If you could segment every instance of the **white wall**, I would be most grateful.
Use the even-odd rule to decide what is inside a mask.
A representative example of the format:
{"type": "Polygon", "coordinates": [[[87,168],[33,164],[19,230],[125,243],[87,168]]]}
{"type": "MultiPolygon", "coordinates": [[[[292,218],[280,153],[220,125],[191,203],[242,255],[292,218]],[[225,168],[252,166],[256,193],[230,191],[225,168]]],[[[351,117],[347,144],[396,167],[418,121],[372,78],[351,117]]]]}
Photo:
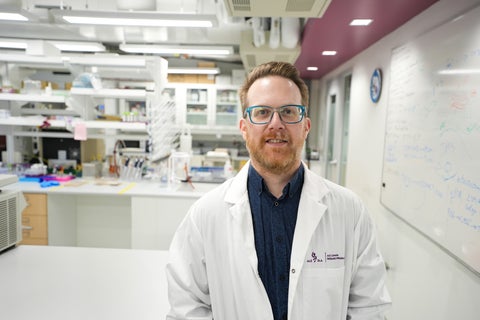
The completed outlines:
{"type": "Polygon", "coordinates": [[[445,320],[458,319],[467,320],[480,319],[480,278],[457,261],[432,242],[397,218],[380,204],[380,189],[390,70],[391,50],[480,4],[478,0],[441,0],[426,11],[414,18],[397,30],[315,83],[315,87],[322,91],[320,105],[325,109],[327,96],[333,92],[338,92],[338,84],[343,82],[345,72],[352,72],[352,82],[350,116],[350,135],[346,186],[360,195],[368,206],[376,222],[379,240],[383,255],[391,268],[388,274],[388,285],[393,301],[393,307],[388,316],[388,320],[424,320],[428,319],[445,320]],[[369,92],[370,75],[377,66],[382,69],[384,76],[384,85],[379,103],[374,104],[370,101],[369,92]]]}

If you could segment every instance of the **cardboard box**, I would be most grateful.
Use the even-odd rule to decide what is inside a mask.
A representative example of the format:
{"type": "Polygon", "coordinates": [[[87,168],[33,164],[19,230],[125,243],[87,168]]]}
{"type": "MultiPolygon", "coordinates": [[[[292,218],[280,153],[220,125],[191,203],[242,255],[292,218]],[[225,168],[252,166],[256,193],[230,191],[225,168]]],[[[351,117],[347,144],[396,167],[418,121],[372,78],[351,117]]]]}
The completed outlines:
{"type": "Polygon", "coordinates": [[[183,83],[185,82],[185,78],[183,74],[168,74],[168,76],[167,78],[169,83],[183,83]]]}
{"type": "Polygon", "coordinates": [[[198,62],[197,65],[199,68],[215,68],[216,66],[217,65],[213,62],[198,62]]]}
{"type": "Polygon", "coordinates": [[[207,84],[215,84],[215,75],[203,75],[199,74],[201,75],[197,75],[197,81],[198,83],[207,84]]]}
{"type": "Polygon", "coordinates": [[[197,75],[195,74],[184,74],[185,82],[188,83],[197,83],[198,81],[197,75]]]}

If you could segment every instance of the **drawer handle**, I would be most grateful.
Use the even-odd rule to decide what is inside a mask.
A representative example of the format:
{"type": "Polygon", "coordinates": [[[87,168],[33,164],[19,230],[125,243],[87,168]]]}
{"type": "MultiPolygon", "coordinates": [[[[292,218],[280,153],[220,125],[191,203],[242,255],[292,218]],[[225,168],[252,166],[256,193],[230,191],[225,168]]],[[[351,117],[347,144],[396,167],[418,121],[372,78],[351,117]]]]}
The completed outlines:
{"type": "Polygon", "coordinates": [[[22,225],[22,230],[33,230],[33,227],[29,226],[22,225]]]}

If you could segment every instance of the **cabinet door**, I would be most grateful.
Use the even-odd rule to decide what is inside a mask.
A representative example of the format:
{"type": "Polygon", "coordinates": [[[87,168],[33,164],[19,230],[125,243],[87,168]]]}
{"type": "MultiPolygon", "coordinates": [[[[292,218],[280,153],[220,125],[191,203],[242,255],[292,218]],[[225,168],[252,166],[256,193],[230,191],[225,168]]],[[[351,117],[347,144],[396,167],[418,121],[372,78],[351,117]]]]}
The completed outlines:
{"type": "Polygon", "coordinates": [[[47,245],[48,243],[47,207],[47,194],[38,194],[24,193],[24,196],[27,202],[27,206],[22,213],[22,236],[23,238],[20,244],[33,245],[47,245]]]}
{"type": "Polygon", "coordinates": [[[208,89],[204,88],[187,88],[186,95],[186,122],[193,125],[208,125],[208,100],[209,96],[208,93],[208,89]]]}
{"type": "Polygon", "coordinates": [[[236,89],[217,89],[216,101],[215,120],[215,124],[219,126],[237,126],[239,118],[240,110],[240,106],[238,93],[236,89]]]}

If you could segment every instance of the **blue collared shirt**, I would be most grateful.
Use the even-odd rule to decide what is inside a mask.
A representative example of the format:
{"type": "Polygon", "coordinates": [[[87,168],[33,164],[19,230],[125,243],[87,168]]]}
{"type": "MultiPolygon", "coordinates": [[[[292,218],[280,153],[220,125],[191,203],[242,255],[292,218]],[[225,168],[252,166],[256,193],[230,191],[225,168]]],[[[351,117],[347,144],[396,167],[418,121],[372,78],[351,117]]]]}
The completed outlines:
{"type": "Polygon", "coordinates": [[[255,245],[258,261],[258,271],[269,298],[275,320],[287,320],[288,308],[288,291],[289,281],[290,259],[300,197],[304,179],[304,169],[302,164],[283,190],[281,197],[277,198],[270,193],[263,179],[253,167],[249,166],[248,181],[247,186],[254,227],[255,245]]]}

